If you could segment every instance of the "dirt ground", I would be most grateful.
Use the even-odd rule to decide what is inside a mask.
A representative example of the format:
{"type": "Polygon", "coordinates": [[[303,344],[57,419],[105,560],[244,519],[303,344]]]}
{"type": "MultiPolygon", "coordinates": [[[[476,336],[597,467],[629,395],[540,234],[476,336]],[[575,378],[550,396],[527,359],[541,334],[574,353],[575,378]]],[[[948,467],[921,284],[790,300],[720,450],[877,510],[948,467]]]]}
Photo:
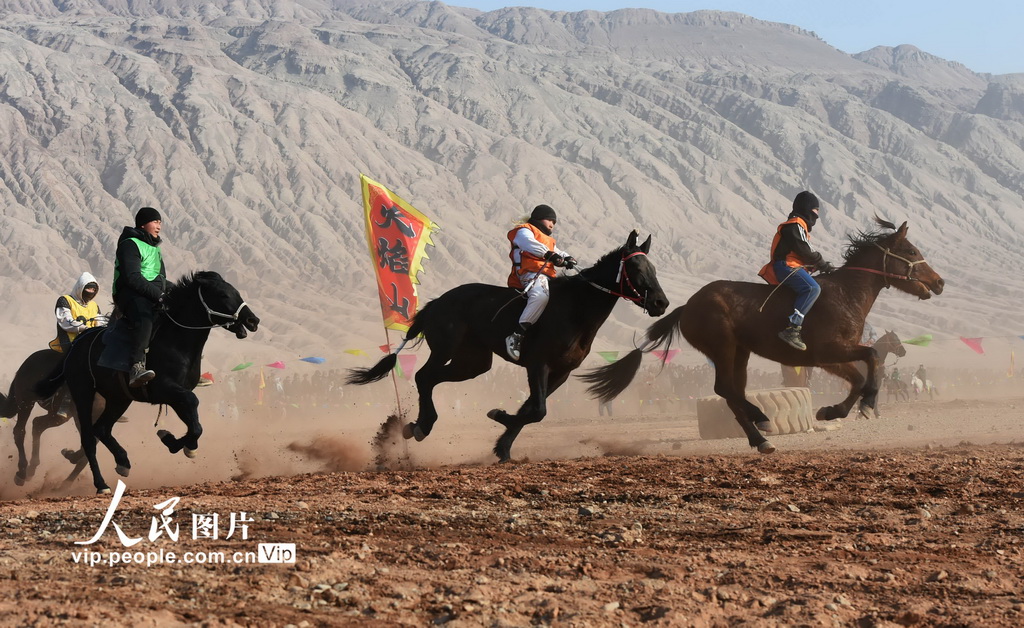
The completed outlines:
{"type": "MultiPolygon", "coordinates": [[[[991,399],[946,399],[884,405],[882,420],[845,419],[840,430],[773,437],[777,453],[757,456],[740,440],[700,441],[694,415],[677,412],[604,417],[577,409],[526,428],[512,451],[519,463],[494,465],[490,449],[501,427],[477,416],[441,420],[427,441],[407,443],[393,432],[377,433],[387,404],[343,416],[260,418],[254,430],[209,418],[197,460],[166,454],[153,435],[154,412],[137,414],[115,431],[133,457],[133,473],[101,539],[90,545],[112,503],[112,496],[97,496],[84,476],[70,489],[58,488],[66,466],[54,451],[74,441],[73,434],[47,436],[41,472],[25,488],[14,488],[9,426],[3,426],[0,504],[0,625],[376,625],[527,626],[696,625],[1018,626],[1024,624],[1024,427],[1021,422],[1024,397],[1020,392],[991,399]],[[295,563],[256,564],[260,543],[294,543],[295,563]],[[143,563],[110,565],[109,556],[138,551],[143,563]],[[112,524],[139,543],[126,548],[112,524]],[[208,523],[218,515],[217,534],[193,524],[208,523]]],[[[101,459],[108,483],[117,479],[109,456],[101,459]]]]}

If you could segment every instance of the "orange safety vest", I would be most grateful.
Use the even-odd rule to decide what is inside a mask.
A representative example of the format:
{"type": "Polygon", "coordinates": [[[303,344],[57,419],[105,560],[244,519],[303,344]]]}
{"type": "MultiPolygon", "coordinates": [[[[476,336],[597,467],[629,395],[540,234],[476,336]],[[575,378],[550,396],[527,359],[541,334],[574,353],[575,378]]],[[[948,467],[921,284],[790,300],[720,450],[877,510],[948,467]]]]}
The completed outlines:
{"type": "Polygon", "coordinates": [[[513,265],[508,281],[508,286],[519,290],[524,288],[521,278],[522,274],[542,272],[549,277],[556,277],[556,272],[554,266],[548,263],[542,258],[525,251],[520,250],[513,242],[518,231],[523,228],[529,229],[537,240],[550,251],[555,251],[555,240],[552,236],[545,234],[534,225],[527,223],[515,227],[507,233],[507,237],[512,246],[509,255],[513,265]],[[520,261],[516,262],[516,254],[519,250],[520,261]]]}
{"type": "MultiPolygon", "coordinates": [[[[806,223],[803,218],[797,217],[793,217],[779,225],[771,245],[770,254],[770,260],[757,274],[771,285],[777,285],[781,282],[776,276],[773,268],[775,261],[775,251],[781,239],[781,232],[784,226],[791,224],[797,224],[801,226],[807,235],[808,242],[810,239],[809,230],[806,223]]],[[[787,255],[785,261],[787,266],[793,268],[803,266],[804,264],[797,254],[791,251],[787,255]]]]}

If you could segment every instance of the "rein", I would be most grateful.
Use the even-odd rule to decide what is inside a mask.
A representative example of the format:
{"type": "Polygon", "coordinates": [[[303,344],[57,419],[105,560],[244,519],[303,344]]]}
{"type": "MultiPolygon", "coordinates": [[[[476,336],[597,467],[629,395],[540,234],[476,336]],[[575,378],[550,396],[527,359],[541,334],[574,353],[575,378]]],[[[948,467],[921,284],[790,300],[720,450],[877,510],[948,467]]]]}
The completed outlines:
{"type": "Polygon", "coordinates": [[[177,321],[171,316],[169,312],[165,311],[164,314],[173,324],[184,329],[195,330],[207,330],[219,327],[226,327],[239,320],[239,315],[242,309],[248,304],[243,300],[233,314],[229,314],[218,312],[209,307],[204,298],[200,287],[196,290],[198,291],[199,299],[205,310],[210,324],[209,326],[193,326],[185,325],[177,321]],[[222,323],[214,323],[213,316],[218,316],[229,320],[222,323]]]}
{"type": "MultiPolygon", "coordinates": [[[[883,251],[882,270],[862,267],[844,267],[853,270],[857,270],[874,274],[880,275],[889,279],[895,279],[920,282],[918,283],[924,283],[919,279],[912,277],[915,265],[927,262],[924,258],[916,261],[912,261],[894,253],[878,244],[874,243],[875,247],[883,251]],[[909,266],[906,275],[901,275],[886,271],[886,259],[890,256],[905,263],[909,266]]],[[[890,287],[890,282],[886,281],[886,288],[890,287]]]]}

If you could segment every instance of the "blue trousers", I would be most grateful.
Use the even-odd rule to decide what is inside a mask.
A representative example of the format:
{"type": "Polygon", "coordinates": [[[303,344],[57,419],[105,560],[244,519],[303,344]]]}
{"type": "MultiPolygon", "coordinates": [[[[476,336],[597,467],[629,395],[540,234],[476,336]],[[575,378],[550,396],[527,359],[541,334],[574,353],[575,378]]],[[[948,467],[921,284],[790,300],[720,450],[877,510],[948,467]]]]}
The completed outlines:
{"type": "Polygon", "coordinates": [[[794,268],[787,266],[784,261],[776,261],[773,265],[774,272],[783,285],[796,292],[797,297],[794,307],[794,311],[789,318],[790,324],[798,326],[802,325],[804,318],[820,295],[820,286],[810,274],[802,267],[794,268]]]}

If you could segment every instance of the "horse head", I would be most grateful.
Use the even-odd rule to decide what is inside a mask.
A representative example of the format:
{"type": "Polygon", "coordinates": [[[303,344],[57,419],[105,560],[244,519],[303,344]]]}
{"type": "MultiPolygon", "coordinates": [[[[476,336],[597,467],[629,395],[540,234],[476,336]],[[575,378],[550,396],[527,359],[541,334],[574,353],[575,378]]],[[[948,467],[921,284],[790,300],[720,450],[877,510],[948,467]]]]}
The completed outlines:
{"type": "Polygon", "coordinates": [[[667,309],[669,301],[659,283],[654,265],[647,256],[651,245],[651,235],[638,247],[639,233],[634,229],[628,237],[626,244],[621,249],[620,276],[618,280],[623,293],[633,293],[626,297],[638,304],[652,317],[661,316],[667,309]]]}
{"type": "Polygon", "coordinates": [[[898,357],[904,357],[906,354],[906,349],[896,333],[895,332],[887,330],[885,334],[878,339],[873,345],[878,349],[887,350],[898,357]]]}
{"type": "Polygon", "coordinates": [[[200,325],[207,322],[209,326],[223,326],[241,339],[247,337],[249,331],[256,332],[260,321],[236,289],[216,272],[202,271],[182,279],[170,293],[171,308],[174,309],[175,304],[183,300],[177,295],[182,292],[191,293],[194,287],[195,296],[187,299],[189,303],[186,307],[196,312],[189,319],[200,325]]]}
{"type": "Polygon", "coordinates": [[[928,264],[919,249],[907,239],[907,221],[898,228],[892,223],[876,216],[875,221],[881,227],[895,231],[889,234],[861,234],[851,240],[851,244],[846,253],[846,262],[845,267],[868,271],[886,277],[886,287],[891,285],[902,291],[915,296],[922,300],[929,299],[933,293],[937,295],[943,293],[944,281],[928,264]]]}

